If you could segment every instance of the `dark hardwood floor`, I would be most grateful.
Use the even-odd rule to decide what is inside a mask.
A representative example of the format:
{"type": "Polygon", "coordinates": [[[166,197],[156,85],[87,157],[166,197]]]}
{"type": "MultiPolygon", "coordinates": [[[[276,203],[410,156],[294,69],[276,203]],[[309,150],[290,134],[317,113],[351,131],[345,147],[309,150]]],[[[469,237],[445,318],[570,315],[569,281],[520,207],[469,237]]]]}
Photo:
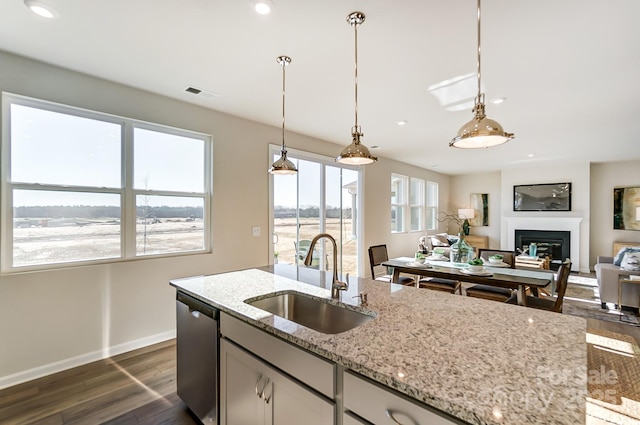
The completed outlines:
{"type": "Polygon", "coordinates": [[[50,425],[85,424],[144,424],[148,425],[169,424],[186,425],[199,424],[198,420],[193,417],[176,393],[176,368],[175,339],[95,362],[11,387],[0,391],[0,424],[27,424],[50,425]]]}

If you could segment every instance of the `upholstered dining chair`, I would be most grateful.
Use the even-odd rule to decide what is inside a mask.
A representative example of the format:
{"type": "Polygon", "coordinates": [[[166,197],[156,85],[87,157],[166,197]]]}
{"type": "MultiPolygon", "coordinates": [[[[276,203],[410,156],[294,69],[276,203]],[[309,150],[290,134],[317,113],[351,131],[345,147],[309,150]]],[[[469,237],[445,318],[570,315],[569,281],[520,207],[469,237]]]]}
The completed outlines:
{"type": "MultiPolygon", "coordinates": [[[[467,296],[472,297],[486,299],[495,301],[504,302],[510,298],[513,294],[512,289],[488,285],[477,284],[466,289],[467,296]]],[[[510,268],[515,268],[515,257],[516,255],[514,251],[484,249],[480,249],[477,256],[487,262],[490,256],[499,254],[503,256],[503,262],[509,265],[510,268]]]]}
{"type": "MultiPolygon", "coordinates": [[[[526,307],[555,312],[562,313],[563,303],[563,299],[567,290],[568,280],[572,264],[570,259],[566,259],[560,266],[557,272],[556,285],[556,289],[557,293],[556,297],[546,297],[526,296],[526,307]]],[[[510,304],[517,304],[517,296],[513,295],[506,302],[510,304]]]]}
{"type": "Polygon", "coordinates": [[[451,279],[439,278],[433,278],[427,277],[419,280],[418,284],[419,288],[429,289],[434,290],[448,292],[452,294],[458,293],[462,294],[462,286],[460,281],[451,279]]]}
{"type": "MultiPolygon", "coordinates": [[[[382,266],[381,264],[389,259],[386,244],[370,246],[368,249],[371,273],[371,278],[374,280],[389,282],[392,280],[392,275],[388,274],[386,267],[382,266]]],[[[399,283],[403,285],[415,285],[415,281],[413,278],[404,276],[399,276],[399,283]]]]}

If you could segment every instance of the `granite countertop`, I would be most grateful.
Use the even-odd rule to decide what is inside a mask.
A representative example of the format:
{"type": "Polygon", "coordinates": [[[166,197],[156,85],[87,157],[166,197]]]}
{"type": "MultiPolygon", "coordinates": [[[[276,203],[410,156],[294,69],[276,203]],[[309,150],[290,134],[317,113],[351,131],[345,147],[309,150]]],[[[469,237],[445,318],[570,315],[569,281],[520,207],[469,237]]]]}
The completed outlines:
{"type": "Polygon", "coordinates": [[[318,278],[318,287],[262,270],[250,269],[242,271],[172,280],[171,285],[225,312],[411,397],[473,424],[576,424],[585,422],[585,401],[587,385],[586,319],[439,292],[362,279],[350,279],[350,289],[342,295],[342,302],[355,305],[359,299],[353,297],[363,290],[369,295],[367,309],[377,314],[377,318],[349,331],[333,335],[320,333],[246,304],[244,300],[275,292],[293,290],[324,298],[330,298],[330,291],[323,287],[326,278],[318,278]]]}

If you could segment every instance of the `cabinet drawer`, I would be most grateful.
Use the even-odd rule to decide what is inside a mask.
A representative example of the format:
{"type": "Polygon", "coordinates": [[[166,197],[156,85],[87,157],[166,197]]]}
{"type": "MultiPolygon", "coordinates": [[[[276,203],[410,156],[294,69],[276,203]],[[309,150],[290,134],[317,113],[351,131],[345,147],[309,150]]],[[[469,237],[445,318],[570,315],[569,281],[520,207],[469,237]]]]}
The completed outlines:
{"type": "Polygon", "coordinates": [[[220,331],[223,336],[231,340],[295,378],[315,389],[315,390],[331,399],[335,399],[335,364],[334,364],[265,332],[222,312],[220,318],[220,331]]]}
{"type": "Polygon", "coordinates": [[[344,373],[344,407],[366,420],[377,425],[393,425],[397,424],[410,425],[440,425],[461,424],[464,422],[458,421],[424,405],[420,405],[407,399],[402,396],[384,388],[375,383],[368,381],[349,372],[344,373]],[[395,422],[390,416],[394,416],[395,422]]]}

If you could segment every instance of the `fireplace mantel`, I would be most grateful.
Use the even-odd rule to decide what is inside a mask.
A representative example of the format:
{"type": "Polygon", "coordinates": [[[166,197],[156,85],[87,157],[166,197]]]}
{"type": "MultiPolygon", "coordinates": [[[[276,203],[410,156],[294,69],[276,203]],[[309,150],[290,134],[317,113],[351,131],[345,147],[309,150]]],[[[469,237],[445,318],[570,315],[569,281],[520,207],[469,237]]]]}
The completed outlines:
{"type": "Polygon", "coordinates": [[[580,217],[550,217],[504,217],[503,220],[505,226],[502,243],[506,243],[506,249],[511,250],[515,249],[515,229],[526,230],[548,230],[567,231],[571,232],[570,243],[572,270],[576,271],[580,270],[580,224],[584,218],[580,217]]]}

